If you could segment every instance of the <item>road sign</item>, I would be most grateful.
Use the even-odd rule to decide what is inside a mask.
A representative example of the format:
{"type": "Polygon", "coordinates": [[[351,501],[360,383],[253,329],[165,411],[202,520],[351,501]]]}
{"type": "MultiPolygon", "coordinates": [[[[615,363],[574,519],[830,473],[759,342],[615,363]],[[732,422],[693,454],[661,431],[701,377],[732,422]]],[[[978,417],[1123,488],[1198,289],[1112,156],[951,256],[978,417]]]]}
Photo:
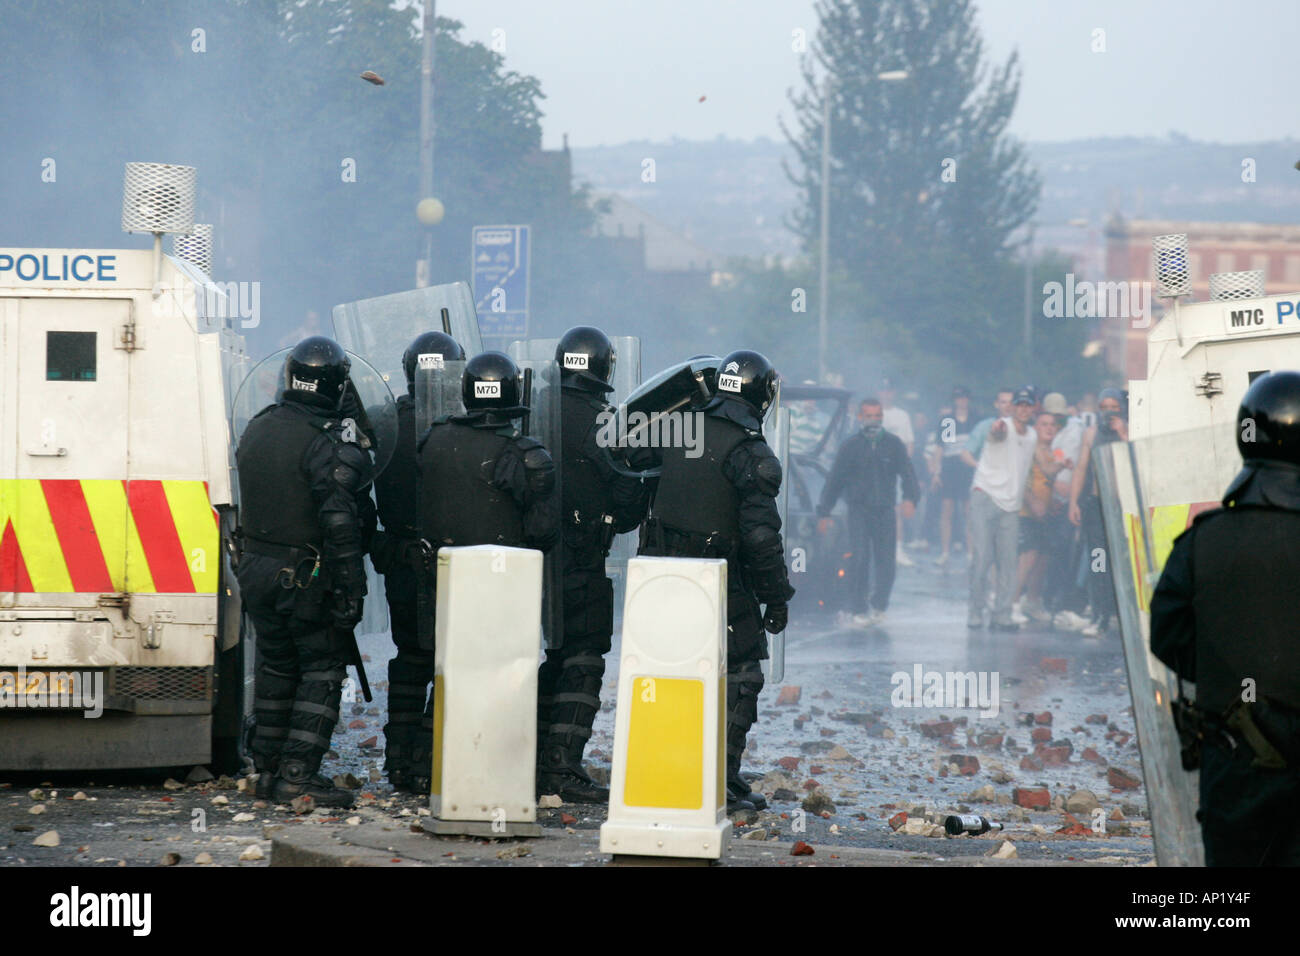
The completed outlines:
{"type": "Polygon", "coordinates": [[[529,289],[528,271],[530,226],[524,225],[505,225],[501,226],[477,226],[472,228],[472,260],[473,292],[481,333],[485,337],[526,337],[528,329],[529,289]]]}

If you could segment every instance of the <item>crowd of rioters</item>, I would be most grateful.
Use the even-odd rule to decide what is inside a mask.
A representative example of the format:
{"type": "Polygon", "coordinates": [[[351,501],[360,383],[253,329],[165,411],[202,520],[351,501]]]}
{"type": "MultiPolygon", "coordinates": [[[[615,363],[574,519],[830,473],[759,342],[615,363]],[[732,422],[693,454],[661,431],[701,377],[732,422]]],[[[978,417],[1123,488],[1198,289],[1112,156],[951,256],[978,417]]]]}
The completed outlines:
{"type": "Polygon", "coordinates": [[[897,407],[894,384],[885,379],[876,393],[856,402],[858,427],[837,450],[817,506],[820,531],[827,532],[837,500],[846,498],[852,605],[843,623],[865,628],[883,624],[898,565],[912,566],[928,551],[935,565],[946,570],[960,551],[968,555],[970,590],[967,627],[1011,631],[1026,625],[1081,632],[1086,637],[1099,637],[1114,625],[1115,606],[1091,452],[1101,443],[1127,439],[1126,394],[1115,388],[1081,395],[1072,403],[1060,391],[1043,394],[1033,385],[998,390],[989,416],[979,415],[966,388],[959,386],[933,417],[897,407]]]}

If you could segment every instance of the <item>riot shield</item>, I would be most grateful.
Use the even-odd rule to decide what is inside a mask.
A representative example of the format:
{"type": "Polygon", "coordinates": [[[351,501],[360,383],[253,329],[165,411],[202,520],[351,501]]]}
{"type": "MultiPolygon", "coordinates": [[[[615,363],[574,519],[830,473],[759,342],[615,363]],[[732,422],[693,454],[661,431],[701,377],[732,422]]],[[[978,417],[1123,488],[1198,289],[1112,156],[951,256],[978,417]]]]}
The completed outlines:
{"type": "Polygon", "coordinates": [[[482,351],[482,342],[471,293],[466,282],[455,282],[336,305],[333,310],[334,338],[349,351],[361,355],[392,382],[403,382],[402,356],[407,345],[423,332],[441,330],[452,336],[471,357],[482,351]]]}
{"type": "MultiPolygon", "coordinates": [[[[788,534],[787,509],[789,490],[788,472],[790,423],[790,410],[781,406],[779,393],[768,412],[764,424],[764,435],[769,445],[779,460],[783,478],[776,502],[781,521],[783,542],[788,534]]],[[[786,630],[778,634],[768,635],[770,648],[770,659],[763,662],[765,677],[769,683],[780,683],[784,679],[786,630]]]]}
{"type": "MultiPolygon", "coordinates": [[[[640,385],[641,369],[641,351],[639,338],[631,336],[610,336],[617,353],[618,359],[611,383],[615,390],[607,396],[607,400],[617,408],[622,399],[631,394],[640,385]]],[[[639,537],[638,530],[616,535],[611,545],[610,553],[606,563],[607,571],[614,577],[616,589],[615,608],[622,608],[621,589],[628,560],[636,555],[639,537]]]]}
{"type": "MultiPolygon", "coordinates": [[[[560,370],[553,358],[555,340],[551,340],[550,350],[543,359],[515,358],[519,367],[531,381],[531,394],[526,397],[529,408],[526,433],[541,443],[551,455],[555,468],[556,502],[562,501],[563,482],[562,421],[560,370]]],[[[543,571],[543,633],[546,648],[559,648],[563,640],[563,572],[559,545],[545,556],[543,571]]]]}
{"type": "MultiPolygon", "coordinates": [[[[1232,422],[1219,426],[1093,447],[1093,458],[1106,540],[1106,555],[1114,587],[1127,673],[1132,699],[1157,861],[1162,866],[1204,866],[1204,857],[1200,826],[1195,817],[1199,802],[1197,773],[1182,769],[1181,748],[1170,706],[1179,689],[1175,674],[1150,652],[1150,599],[1174,540],[1201,511],[1218,507],[1221,495],[1240,467],[1232,422]]],[[[1181,690],[1190,701],[1194,686],[1184,681],[1181,690]]]]}
{"type": "Polygon", "coordinates": [[[712,384],[721,361],[717,356],[701,356],[668,367],[644,382],[621,402],[631,431],[631,414],[640,413],[647,420],[637,427],[647,427],[657,416],[692,405],[702,405],[713,396],[712,384]]]}
{"type": "Polygon", "coordinates": [[[465,410],[462,398],[462,379],[466,361],[445,361],[442,355],[434,353],[418,357],[414,385],[414,408],[417,439],[425,433],[433,422],[464,414],[465,410]]]}
{"type": "MultiPolygon", "coordinates": [[[[382,472],[391,458],[396,443],[397,427],[397,414],[395,402],[384,375],[358,355],[349,351],[348,355],[352,363],[350,376],[351,384],[341,416],[346,426],[349,420],[355,428],[356,442],[370,453],[375,475],[382,472]]],[[[247,374],[235,394],[230,411],[230,424],[236,445],[252,418],[266,407],[279,401],[283,392],[283,373],[284,363],[292,348],[285,348],[264,358],[247,374]]]]}

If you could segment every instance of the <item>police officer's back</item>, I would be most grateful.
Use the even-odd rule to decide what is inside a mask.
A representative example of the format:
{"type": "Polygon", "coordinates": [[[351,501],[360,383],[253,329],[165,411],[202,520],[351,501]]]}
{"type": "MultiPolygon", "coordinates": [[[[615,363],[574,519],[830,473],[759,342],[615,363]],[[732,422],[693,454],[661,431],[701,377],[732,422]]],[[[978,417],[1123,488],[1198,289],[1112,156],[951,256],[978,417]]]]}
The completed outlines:
{"type": "Polygon", "coordinates": [[[375,479],[375,493],[382,530],[375,534],[371,554],[376,570],[383,575],[392,636],[397,650],[388,665],[388,696],[389,718],[385,726],[385,768],[391,784],[399,790],[422,791],[429,773],[432,726],[426,715],[426,695],[434,674],[433,644],[420,641],[418,618],[420,563],[423,559],[419,535],[417,429],[414,394],[418,366],[464,361],[464,350],[446,333],[431,330],[414,339],[402,357],[407,390],[396,402],[398,424],[396,446],[385,470],[375,479]]]}
{"type": "Polygon", "coordinates": [[[462,396],[467,414],[434,423],[419,445],[421,487],[431,491],[421,496],[420,514],[422,535],[433,547],[495,544],[548,551],[558,538],[558,512],[553,461],[542,444],[523,435],[512,421],[524,413],[521,373],[515,363],[502,352],[485,352],[469,360],[464,371],[462,396]]]}
{"type": "Polygon", "coordinates": [[[762,435],[762,420],[776,398],[778,378],[769,361],[756,351],[740,350],[725,357],[717,375],[717,393],[699,416],[703,441],[698,453],[681,445],[661,449],[662,470],[650,518],[643,533],[641,554],[689,557],[722,557],[728,561],[728,703],[727,772],[729,808],[753,809],[763,798],[749,795],[749,786],[740,775],[739,764],[748,731],[757,718],[757,699],[764,682],[759,662],[767,657],[766,630],[777,634],[785,628],[788,615],[787,603],[794,593],[785,568],[780,516],[775,502],[781,483],[781,465],[762,435]]]}
{"type": "Polygon", "coordinates": [[[245,607],[255,626],[257,656],[255,730],[251,751],[260,775],[258,792],[280,801],[307,794],[323,805],[351,805],[351,797],[317,774],[337,719],[352,630],[361,618],[366,585],[362,560],[366,544],[371,460],[356,442],[356,424],[339,421],[351,363],[333,340],[318,336],[301,341],[286,360],[283,398],[250,420],[237,449],[242,550],[237,574],[245,607]]]}
{"type": "Polygon", "coordinates": [[[1300,865],[1300,827],[1294,811],[1300,796],[1300,648],[1295,629],[1300,616],[1300,407],[1300,372],[1276,372],[1258,378],[1246,392],[1238,416],[1238,446],[1245,464],[1224,495],[1223,508],[1203,513],[1175,542],[1151,601],[1151,652],[1196,686],[1195,708],[1182,712],[1180,732],[1187,754],[1199,750],[1202,829],[1207,866],[1300,865]]]}
{"type": "Polygon", "coordinates": [[[605,802],[609,792],[587,776],[580,763],[600,704],[599,695],[613,631],[613,587],[604,567],[614,535],[634,529],[646,515],[648,487],[617,458],[608,440],[612,411],[605,399],[618,357],[606,334],[591,326],[568,329],[557,345],[556,361],[561,371],[561,543],[563,631],[559,646],[548,649],[545,662],[539,670],[538,793],[556,793],[571,802],[605,802]]]}

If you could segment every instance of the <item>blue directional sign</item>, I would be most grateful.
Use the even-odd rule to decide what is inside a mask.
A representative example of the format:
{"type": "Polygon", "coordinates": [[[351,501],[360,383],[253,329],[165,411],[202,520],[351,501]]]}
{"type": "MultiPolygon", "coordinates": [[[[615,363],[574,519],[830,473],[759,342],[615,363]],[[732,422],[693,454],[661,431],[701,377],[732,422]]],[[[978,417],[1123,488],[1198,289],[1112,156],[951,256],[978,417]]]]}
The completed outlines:
{"type": "Polygon", "coordinates": [[[504,225],[500,226],[477,226],[472,228],[472,261],[473,295],[482,337],[526,337],[528,329],[529,289],[528,271],[530,226],[524,225],[504,225]]]}

